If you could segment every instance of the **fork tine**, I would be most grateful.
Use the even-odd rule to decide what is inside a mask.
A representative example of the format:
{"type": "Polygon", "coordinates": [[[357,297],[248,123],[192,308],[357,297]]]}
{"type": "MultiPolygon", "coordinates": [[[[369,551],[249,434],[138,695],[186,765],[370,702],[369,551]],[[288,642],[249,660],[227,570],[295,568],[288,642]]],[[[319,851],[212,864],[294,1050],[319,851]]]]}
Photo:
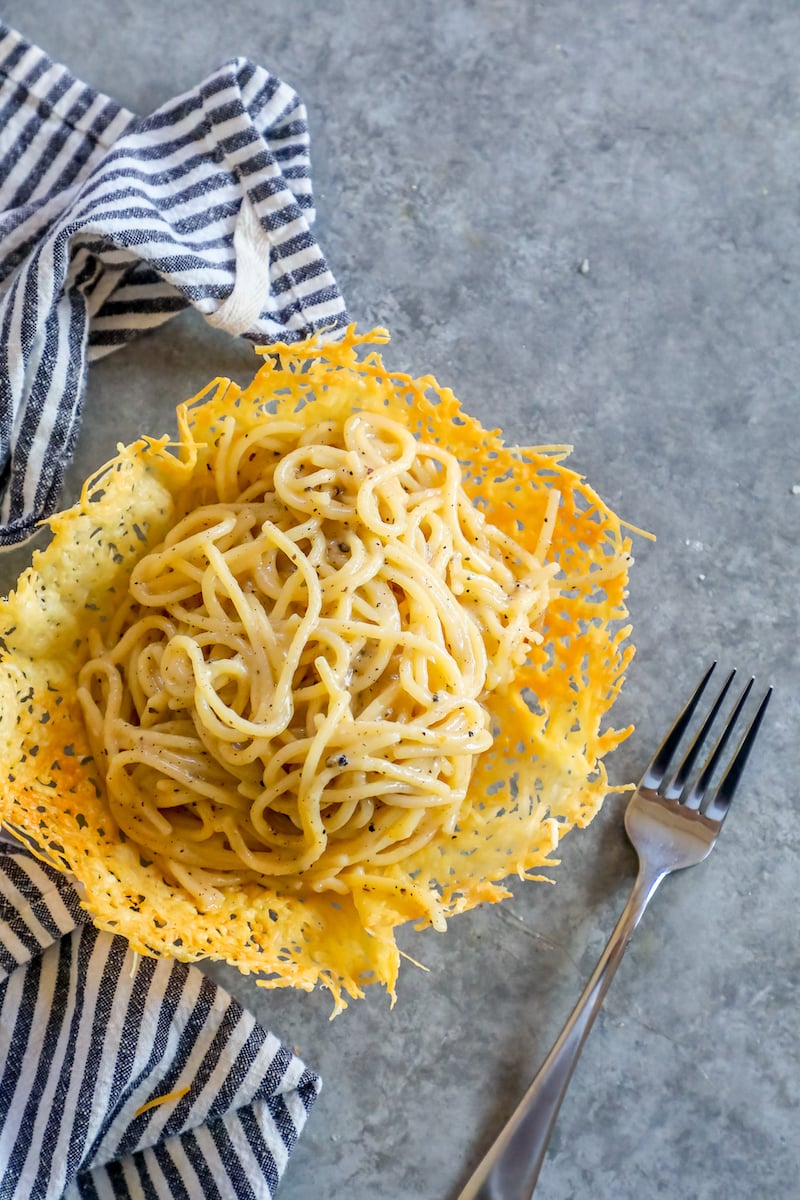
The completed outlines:
{"type": "Polygon", "coordinates": [[[699,700],[717,664],[715,660],[709,667],[697,687],[694,693],[680,713],[647,767],[639,786],[646,788],[658,788],[662,783],[671,760],[687,728],[699,700]]]}
{"type": "Polygon", "coordinates": [[[701,726],[691,743],[684,757],[676,769],[670,781],[662,791],[662,795],[667,799],[672,800],[679,799],[686,785],[691,770],[706,740],[736,674],[733,668],[724,684],[701,726]]]}
{"type": "Polygon", "coordinates": [[[755,679],[751,678],[739,697],[728,719],[694,783],[687,792],[684,802],[688,808],[701,809],[712,776],[721,759],[724,750],[752,688],[755,679]]]}
{"type": "Polygon", "coordinates": [[[762,699],[758,709],[741,738],[735,753],[722,778],[714,795],[710,800],[706,810],[706,815],[720,821],[724,820],[753,746],[772,694],[773,688],[769,687],[762,699]]]}

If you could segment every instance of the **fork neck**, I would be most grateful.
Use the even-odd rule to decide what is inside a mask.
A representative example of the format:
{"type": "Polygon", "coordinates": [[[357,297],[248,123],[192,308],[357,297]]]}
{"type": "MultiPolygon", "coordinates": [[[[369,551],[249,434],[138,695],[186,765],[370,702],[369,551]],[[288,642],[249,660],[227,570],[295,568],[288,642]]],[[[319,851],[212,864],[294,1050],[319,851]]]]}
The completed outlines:
{"type": "Polygon", "coordinates": [[[669,871],[644,862],[640,862],[636,879],[627,903],[620,920],[620,924],[624,923],[626,927],[626,940],[636,928],[643,914],[656,890],[669,871]]]}

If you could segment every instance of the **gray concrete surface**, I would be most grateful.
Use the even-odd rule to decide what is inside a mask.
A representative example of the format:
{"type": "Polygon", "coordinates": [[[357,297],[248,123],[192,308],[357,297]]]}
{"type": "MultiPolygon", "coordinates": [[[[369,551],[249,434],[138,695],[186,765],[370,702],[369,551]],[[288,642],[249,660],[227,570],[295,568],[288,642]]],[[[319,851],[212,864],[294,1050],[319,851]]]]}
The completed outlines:
{"type": "MultiPolygon", "coordinates": [[[[583,0],[277,2],[6,0],[4,17],[83,77],[143,113],[197,81],[227,57],[245,53],[296,87],[309,106],[319,238],[358,323],[390,326],[392,365],[436,372],[478,416],[503,425],[512,440],[574,443],[574,462],[624,517],[657,533],[657,544],[639,543],[630,599],[638,653],[616,715],[638,725],[612,766],[619,781],[638,775],[665,722],[701,665],[713,656],[775,684],[777,695],[758,751],[721,844],[707,864],[663,887],[628,953],[571,1086],[536,1194],[544,1200],[749,1200],[800,1196],[798,1018],[798,652],[800,283],[800,13],[795,0],[583,0]]],[[[621,829],[621,803],[612,797],[591,828],[566,839],[557,886],[518,885],[513,902],[457,918],[447,936],[408,933],[403,944],[431,970],[405,966],[394,1011],[377,991],[330,1024],[327,995],[271,994],[224,968],[213,974],[324,1074],[325,1088],[280,1189],[281,1200],[450,1200],[498,1129],[559,1030],[606,939],[633,879],[634,858],[621,829]]],[[[116,439],[167,427],[173,406],[216,373],[247,376],[252,354],[188,315],[91,369],[85,427],[64,495],[112,452],[116,439]]],[[[1,561],[5,588],[25,561],[24,552],[1,561]]]]}

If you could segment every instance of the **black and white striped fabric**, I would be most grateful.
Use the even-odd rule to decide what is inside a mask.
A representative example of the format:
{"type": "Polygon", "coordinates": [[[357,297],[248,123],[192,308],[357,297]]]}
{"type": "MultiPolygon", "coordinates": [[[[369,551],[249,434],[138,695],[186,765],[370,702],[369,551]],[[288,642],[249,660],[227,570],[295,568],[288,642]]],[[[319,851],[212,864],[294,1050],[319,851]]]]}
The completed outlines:
{"type": "MultiPolygon", "coordinates": [[[[305,109],[292,89],[245,59],[226,64],[194,89],[143,120],[79,81],[13,30],[0,26],[0,547],[22,542],[56,508],[61,480],[77,439],[87,364],[192,304],[216,327],[263,342],[288,341],[346,325],[345,305],[310,230],[314,218],[305,109]]],[[[272,1196],[321,1084],[317,1076],[197,968],[136,957],[122,941],[92,927],[70,882],[17,848],[0,845],[0,1197],[4,1200],[134,1200],[242,1200],[272,1196]]]]}
{"type": "Polygon", "coordinates": [[[0,847],[0,1197],[5,1200],[252,1200],[272,1197],[321,1084],[318,1077],[197,968],[134,956],[123,939],[99,932],[89,922],[69,881],[17,849],[0,847]]]}
{"type": "Polygon", "coordinates": [[[315,331],[340,329],[348,322],[343,300],[310,229],[314,219],[305,108],[293,90],[261,68],[241,58],[223,66],[195,88],[142,119],[81,82],[14,31],[0,24],[0,515],[0,547],[25,541],[56,507],[64,470],[73,452],[79,426],[86,365],[192,304],[215,326],[262,342],[295,341],[315,331]]]}

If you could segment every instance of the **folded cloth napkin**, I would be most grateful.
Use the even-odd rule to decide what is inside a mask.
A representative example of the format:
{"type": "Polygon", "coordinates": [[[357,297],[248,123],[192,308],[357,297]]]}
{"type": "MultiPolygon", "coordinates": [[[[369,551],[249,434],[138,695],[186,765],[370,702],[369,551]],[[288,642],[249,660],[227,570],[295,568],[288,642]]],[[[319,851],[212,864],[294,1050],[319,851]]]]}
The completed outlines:
{"type": "Polygon", "coordinates": [[[154,1198],[237,1200],[272,1197],[320,1085],[319,1078],[196,967],[133,955],[124,940],[94,929],[68,880],[19,849],[3,846],[0,855],[0,1196],[5,1200],[147,1200],[154,1198]]]}
{"type": "MultiPolygon", "coordinates": [[[[0,547],[24,541],[53,509],[78,432],[87,364],[192,304],[215,326],[262,342],[294,341],[315,331],[340,329],[348,321],[342,299],[310,230],[313,217],[305,110],[293,90],[245,59],[226,64],[197,87],[143,120],[79,81],[14,31],[0,27],[0,547]]],[[[22,850],[0,848],[0,1196],[5,1200],[54,1200],[58,1197],[271,1198],[320,1085],[319,1078],[196,967],[137,957],[122,940],[93,929],[70,882],[22,850]]]]}
{"type": "Polygon", "coordinates": [[[0,24],[0,515],[0,547],[25,541],[56,507],[64,470],[72,455],[79,426],[87,363],[164,321],[191,303],[211,324],[260,342],[295,341],[316,331],[341,329],[347,321],[344,303],[310,228],[314,220],[305,108],[292,88],[243,58],[227,63],[196,87],[142,119],[81,82],[14,31],[0,24]]]}

